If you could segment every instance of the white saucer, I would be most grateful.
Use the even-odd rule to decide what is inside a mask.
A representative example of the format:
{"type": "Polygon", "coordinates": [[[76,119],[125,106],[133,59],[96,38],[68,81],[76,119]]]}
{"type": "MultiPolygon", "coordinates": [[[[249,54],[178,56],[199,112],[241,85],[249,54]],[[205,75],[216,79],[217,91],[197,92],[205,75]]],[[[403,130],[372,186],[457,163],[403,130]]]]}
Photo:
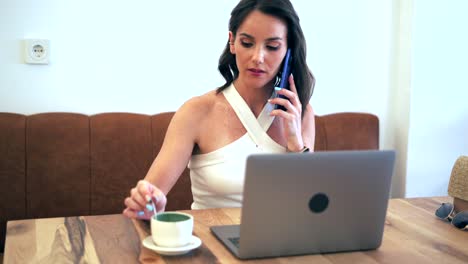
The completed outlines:
{"type": "Polygon", "coordinates": [[[165,247],[157,246],[154,242],[151,236],[146,237],[142,242],[143,246],[160,254],[161,255],[173,256],[177,255],[181,255],[186,253],[193,249],[197,248],[202,244],[201,240],[197,237],[192,235],[192,236],[191,240],[189,244],[181,247],[165,247]]]}

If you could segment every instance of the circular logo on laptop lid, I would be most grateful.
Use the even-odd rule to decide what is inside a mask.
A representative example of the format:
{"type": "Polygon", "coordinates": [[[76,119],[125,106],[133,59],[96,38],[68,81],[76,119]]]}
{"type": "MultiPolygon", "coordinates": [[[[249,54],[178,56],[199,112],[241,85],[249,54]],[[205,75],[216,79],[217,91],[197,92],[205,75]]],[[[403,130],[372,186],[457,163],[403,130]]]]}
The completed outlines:
{"type": "Polygon", "coordinates": [[[314,213],[321,213],[327,209],[329,202],[328,196],[326,194],[322,193],[318,193],[314,195],[313,195],[311,199],[309,201],[309,209],[314,213]]]}

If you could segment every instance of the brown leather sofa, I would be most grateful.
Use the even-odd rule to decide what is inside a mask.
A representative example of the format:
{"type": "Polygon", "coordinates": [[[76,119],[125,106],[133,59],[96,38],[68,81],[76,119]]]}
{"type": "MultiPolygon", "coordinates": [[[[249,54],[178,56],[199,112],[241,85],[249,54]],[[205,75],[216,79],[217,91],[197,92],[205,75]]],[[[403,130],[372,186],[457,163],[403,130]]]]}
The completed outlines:
{"type": "MultiPolygon", "coordinates": [[[[91,116],[73,113],[47,113],[28,115],[0,112],[0,251],[3,252],[7,221],[17,219],[40,218],[63,216],[108,214],[120,213],[124,209],[123,201],[137,181],[143,178],[160,149],[169,123],[174,113],[170,112],[151,115],[124,113],[104,113],[91,116]]],[[[316,151],[362,149],[379,149],[379,120],[375,115],[360,113],[339,113],[316,117],[316,151]]],[[[166,210],[189,209],[192,199],[188,170],[185,171],[168,196],[168,204],[166,210]]]]}

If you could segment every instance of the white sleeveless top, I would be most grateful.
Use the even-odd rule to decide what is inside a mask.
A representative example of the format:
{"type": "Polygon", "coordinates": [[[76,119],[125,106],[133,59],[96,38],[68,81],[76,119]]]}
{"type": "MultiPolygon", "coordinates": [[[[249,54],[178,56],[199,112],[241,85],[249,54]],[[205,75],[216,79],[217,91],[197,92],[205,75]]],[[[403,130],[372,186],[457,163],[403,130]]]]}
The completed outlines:
{"type": "MultiPolygon", "coordinates": [[[[267,102],[257,119],[246,103],[237,91],[233,84],[232,84],[222,92],[247,131],[242,137],[227,145],[209,153],[204,154],[192,155],[188,165],[190,172],[191,182],[193,197],[192,209],[198,209],[228,207],[241,207],[242,203],[242,198],[246,160],[247,156],[254,153],[279,153],[286,152],[286,148],[275,142],[267,133],[269,128],[273,122],[274,116],[269,115],[275,106],[267,102]]],[[[273,92],[272,97],[277,96],[273,92]]]]}

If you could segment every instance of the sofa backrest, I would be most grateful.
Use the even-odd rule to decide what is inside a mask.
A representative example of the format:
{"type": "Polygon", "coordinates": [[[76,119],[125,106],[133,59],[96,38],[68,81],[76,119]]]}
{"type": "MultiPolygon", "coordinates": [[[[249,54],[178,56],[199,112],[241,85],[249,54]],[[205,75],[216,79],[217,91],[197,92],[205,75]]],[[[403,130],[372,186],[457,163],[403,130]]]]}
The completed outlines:
{"type": "MultiPolygon", "coordinates": [[[[124,208],[123,201],[137,181],[143,178],[160,149],[169,123],[175,112],[168,112],[154,115],[123,113],[106,113],[88,116],[74,113],[45,113],[26,116],[12,113],[0,113],[0,192],[2,196],[0,203],[0,251],[3,251],[6,228],[6,222],[10,220],[64,216],[108,214],[120,213],[124,208]]],[[[379,121],[375,115],[360,113],[339,113],[316,117],[316,151],[362,149],[379,149],[379,121]]],[[[186,169],[168,196],[167,210],[189,209],[192,201],[189,173],[186,169]]]]}

